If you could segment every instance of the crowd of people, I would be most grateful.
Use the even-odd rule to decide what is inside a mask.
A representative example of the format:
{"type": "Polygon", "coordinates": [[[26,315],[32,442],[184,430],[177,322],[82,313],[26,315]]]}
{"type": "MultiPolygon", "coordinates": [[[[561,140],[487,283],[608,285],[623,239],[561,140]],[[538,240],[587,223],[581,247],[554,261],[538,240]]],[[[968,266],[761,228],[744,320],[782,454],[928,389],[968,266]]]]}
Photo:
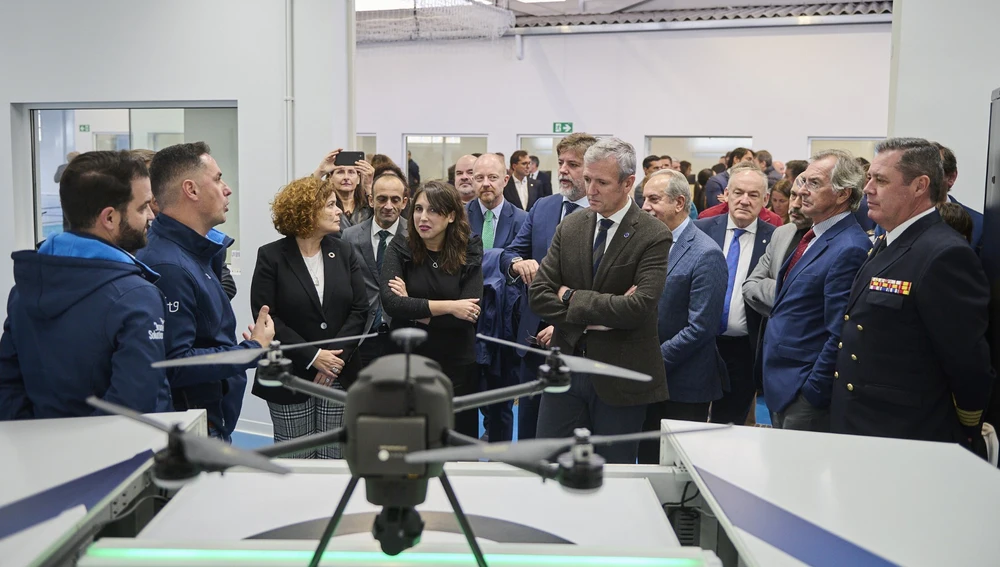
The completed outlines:
{"type": "MultiPolygon", "coordinates": [[[[364,341],[287,351],[295,374],[329,388],[348,389],[369,362],[396,349],[388,334],[401,326],[427,329],[429,338],[415,351],[438,362],[458,395],[534,380],[542,358],[533,353],[476,340],[476,332],[530,346],[549,347],[653,376],[647,383],[573,373],[569,391],[519,399],[518,438],[568,437],[579,426],[604,435],[659,429],[660,419],[752,424],[755,396],[764,397],[774,427],[960,443],[983,454],[982,425],[995,378],[985,337],[990,290],[979,257],[983,216],[948,195],[957,178],[957,161],[949,148],[920,139],[894,138],[879,142],[872,163],[837,149],[781,164],[765,151],[735,148],[713,169],[693,173],[689,162],[652,154],[639,162],[631,144],[578,132],[559,140],[557,172],[538,171],[539,160],[523,151],[462,155],[453,166],[453,180],[415,181],[389,158],[378,154],[344,166],[331,151],[311,175],[283,186],[271,204],[273,225],[282,238],[259,248],[249,296],[254,324],[238,337],[232,299],[237,293],[224,259],[233,239],[214,228],[225,222],[231,193],[206,143],[185,143],[152,152],[87,152],[74,157],[60,174],[60,196],[67,230],[13,256],[15,277],[0,345],[0,420],[94,415],[85,400],[90,394],[144,412],[205,408],[211,436],[230,440],[239,418],[250,364],[151,368],[154,361],[268,346],[273,339],[287,345],[371,333],[364,341]]],[[[268,403],[276,442],[332,429],[343,421],[343,408],[311,397],[254,383],[251,392],[268,403]]],[[[597,449],[611,463],[658,463],[658,444],[626,443],[597,449]]],[[[487,439],[510,441],[514,426],[510,402],[482,409],[487,439]]],[[[479,413],[473,409],[456,415],[456,431],[478,437],[479,413]]],[[[337,448],[301,454],[305,458],[338,458],[337,448]]]]}

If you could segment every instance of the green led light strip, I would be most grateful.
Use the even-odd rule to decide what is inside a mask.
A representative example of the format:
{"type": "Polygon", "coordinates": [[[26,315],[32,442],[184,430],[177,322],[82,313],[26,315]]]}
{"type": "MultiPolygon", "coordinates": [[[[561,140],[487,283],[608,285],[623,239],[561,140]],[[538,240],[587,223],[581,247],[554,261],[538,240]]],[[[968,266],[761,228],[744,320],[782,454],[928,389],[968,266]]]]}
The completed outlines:
{"type": "MultiPolygon", "coordinates": [[[[122,548],[92,548],[85,553],[89,557],[121,560],[123,564],[134,565],[136,561],[148,560],[203,563],[212,561],[227,562],[284,562],[304,564],[312,557],[313,551],[271,550],[242,550],[122,548]]],[[[703,567],[705,563],[701,559],[676,558],[571,556],[495,554],[488,557],[489,565],[531,565],[584,567],[589,566],[612,567],[703,567]]],[[[473,565],[474,560],[471,554],[444,553],[406,553],[389,559],[386,555],[376,552],[346,552],[326,551],[322,560],[335,564],[339,562],[367,563],[371,564],[391,561],[395,564],[422,565],[473,565]]]]}

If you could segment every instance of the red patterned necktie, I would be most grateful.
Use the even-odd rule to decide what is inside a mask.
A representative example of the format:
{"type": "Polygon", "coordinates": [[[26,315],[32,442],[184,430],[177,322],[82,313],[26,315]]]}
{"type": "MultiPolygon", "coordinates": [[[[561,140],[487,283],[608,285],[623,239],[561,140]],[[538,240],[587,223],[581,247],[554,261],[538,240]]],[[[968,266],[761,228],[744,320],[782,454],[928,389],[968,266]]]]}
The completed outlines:
{"type": "Polygon", "coordinates": [[[785,279],[792,270],[796,264],[804,254],[810,241],[816,236],[813,229],[809,229],[803,236],[796,248],[790,260],[782,279],[785,279]]]}

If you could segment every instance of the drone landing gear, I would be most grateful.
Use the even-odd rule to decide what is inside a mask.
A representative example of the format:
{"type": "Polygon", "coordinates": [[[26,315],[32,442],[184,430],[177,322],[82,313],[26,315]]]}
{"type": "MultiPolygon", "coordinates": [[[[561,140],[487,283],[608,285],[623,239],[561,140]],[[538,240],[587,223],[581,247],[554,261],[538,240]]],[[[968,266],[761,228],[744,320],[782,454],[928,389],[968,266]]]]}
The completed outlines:
{"type": "MultiPolygon", "coordinates": [[[[383,552],[394,556],[418,543],[424,525],[417,511],[412,508],[384,508],[376,518],[373,532],[374,538],[380,542],[383,552]]],[[[489,567],[479,546],[467,517],[461,507],[446,474],[442,471],[440,478],[443,488],[456,516],[458,523],[479,567],[489,567]]],[[[352,477],[331,519],[324,530],[317,548],[308,567],[319,567],[323,554],[333,535],[359,480],[357,476],[352,477]]]]}
{"type": "Polygon", "coordinates": [[[309,567],[318,567],[322,559],[323,554],[330,540],[331,539],[351,497],[359,481],[359,477],[352,476],[332,517],[321,537],[320,542],[310,562],[309,567]]]}
{"type": "Polygon", "coordinates": [[[456,497],[446,473],[442,471],[439,477],[444,490],[455,513],[457,520],[471,550],[476,560],[478,567],[488,567],[483,554],[473,533],[469,522],[456,497]]]}

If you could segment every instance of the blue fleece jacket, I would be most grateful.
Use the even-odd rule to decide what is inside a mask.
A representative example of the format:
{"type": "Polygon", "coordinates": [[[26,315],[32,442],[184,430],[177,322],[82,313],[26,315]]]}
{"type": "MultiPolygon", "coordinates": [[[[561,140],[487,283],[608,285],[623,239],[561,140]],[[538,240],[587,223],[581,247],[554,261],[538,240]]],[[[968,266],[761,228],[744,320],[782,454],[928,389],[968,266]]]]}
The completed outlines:
{"type": "Polygon", "coordinates": [[[164,299],[153,283],[158,275],[124,251],[100,239],[83,234],[61,233],[45,241],[38,251],[21,251],[13,253],[15,285],[10,292],[0,348],[0,420],[89,416],[101,413],[84,402],[91,395],[145,413],[172,410],[169,390],[164,371],[151,368],[152,363],[164,359],[164,299]]]}
{"type": "MultiPolygon", "coordinates": [[[[257,341],[236,342],[236,319],[229,299],[220,282],[223,257],[226,249],[235,241],[214,229],[205,237],[162,212],[150,225],[148,245],[137,253],[138,258],[160,274],[157,285],[166,297],[166,325],[164,339],[167,360],[258,347],[257,341]]],[[[208,416],[210,435],[228,440],[235,428],[241,411],[246,382],[246,371],[252,365],[200,365],[168,369],[167,375],[172,389],[174,407],[178,410],[205,408],[208,416]]]]}

